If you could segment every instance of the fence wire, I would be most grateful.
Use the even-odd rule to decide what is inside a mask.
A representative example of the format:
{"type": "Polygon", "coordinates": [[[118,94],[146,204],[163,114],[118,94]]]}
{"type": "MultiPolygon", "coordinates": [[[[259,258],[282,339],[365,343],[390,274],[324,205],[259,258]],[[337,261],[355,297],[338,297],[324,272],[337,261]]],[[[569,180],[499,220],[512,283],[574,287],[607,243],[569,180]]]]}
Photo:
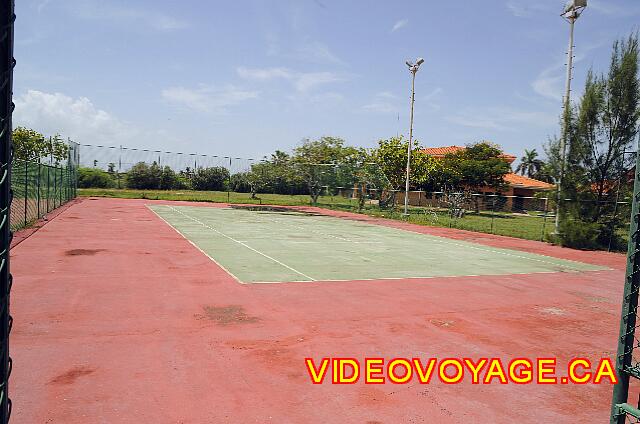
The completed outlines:
{"type": "Polygon", "coordinates": [[[161,167],[169,166],[174,172],[191,172],[197,169],[220,167],[226,168],[232,173],[245,172],[251,169],[251,164],[258,162],[256,160],[194,153],[172,152],[124,147],[105,146],[99,145],[81,144],[81,158],[79,166],[86,168],[95,168],[125,175],[137,163],[156,164],[161,167]]]}
{"type": "MultiPolygon", "coordinates": [[[[81,148],[81,165],[80,188],[111,188],[143,190],[176,190],[175,200],[205,200],[235,203],[262,203],[298,205],[315,205],[336,209],[350,210],[399,219],[403,217],[397,207],[404,200],[404,191],[390,190],[391,185],[377,164],[369,163],[302,163],[289,157],[274,155],[270,160],[260,160],[211,155],[83,144],[81,148]],[[217,182],[206,185],[197,183],[197,175],[206,170],[217,176],[217,182]],[[187,193],[191,190],[209,191],[209,193],[187,193]],[[87,179],[82,174],[92,170],[101,175],[87,173],[87,179]]],[[[422,224],[476,231],[542,241],[550,240],[555,230],[555,200],[553,193],[540,192],[535,196],[510,196],[486,193],[427,192],[418,190],[409,192],[409,221],[422,224]]],[[[596,233],[595,240],[586,240],[584,247],[617,251],[624,250],[628,239],[627,226],[630,213],[630,202],[617,192],[598,201],[563,199],[562,210],[598,208],[602,211],[590,222],[576,222],[575,228],[592,228],[587,238],[596,233]]],[[[164,194],[144,192],[143,196],[160,197],[164,194]]],[[[569,222],[573,216],[585,216],[580,214],[566,216],[564,221],[569,222]]],[[[580,245],[584,240],[577,240],[575,245],[580,245]]]]}
{"type": "Polygon", "coordinates": [[[11,217],[10,221],[11,229],[15,231],[29,225],[74,198],[77,194],[76,171],[73,166],[53,166],[31,161],[14,160],[11,167],[13,199],[11,206],[11,217]]]}

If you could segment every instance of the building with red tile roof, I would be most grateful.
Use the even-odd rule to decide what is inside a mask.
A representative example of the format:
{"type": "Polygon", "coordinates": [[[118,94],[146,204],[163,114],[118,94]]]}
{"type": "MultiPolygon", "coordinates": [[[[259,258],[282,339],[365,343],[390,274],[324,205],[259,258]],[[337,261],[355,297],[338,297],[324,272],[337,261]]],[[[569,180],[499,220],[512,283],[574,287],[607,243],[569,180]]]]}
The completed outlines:
{"type": "MultiPolygon", "coordinates": [[[[510,173],[504,176],[504,180],[508,185],[508,189],[501,194],[508,195],[529,197],[540,191],[547,191],[553,189],[555,185],[514,173],[510,173]]],[[[442,159],[448,154],[456,153],[467,148],[465,146],[449,146],[426,148],[422,149],[423,152],[437,159],[442,159]]],[[[507,154],[502,154],[500,157],[504,158],[510,164],[514,162],[517,157],[507,154]]],[[[493,192],[492,188],[487,187],[481,190],[483,192],[493,192]]]]}

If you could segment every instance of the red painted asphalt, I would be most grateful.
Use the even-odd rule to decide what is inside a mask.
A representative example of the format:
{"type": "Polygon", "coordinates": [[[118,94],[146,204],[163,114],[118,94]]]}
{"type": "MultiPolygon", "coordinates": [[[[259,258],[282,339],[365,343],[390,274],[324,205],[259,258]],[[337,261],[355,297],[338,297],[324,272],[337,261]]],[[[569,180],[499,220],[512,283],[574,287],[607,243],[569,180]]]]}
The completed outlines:
{"type": "Polygon", "coordinates": [[[10,391],[13,402],[12,423],[435,423],[586,423],[607,422],[611,385],[573,385],[445,385],[440,383],[400,385],[312,385],[304,367],[304,357],[459,357],[558,357],[560,362],[574,356],[613,357],[616,344],[625,259],[623,255],[569,250],[541,243],[456,230],[432,228],[338,212],[325,213],[459,239],[610,266],[614,270],[597,272],[446,278],[423,280],[241,285],[147,209],[148,200],[84,199],[63,211],[12,250],[13,291],[11,308],[15,319],[10,347],[14,362],[10,391]]]}

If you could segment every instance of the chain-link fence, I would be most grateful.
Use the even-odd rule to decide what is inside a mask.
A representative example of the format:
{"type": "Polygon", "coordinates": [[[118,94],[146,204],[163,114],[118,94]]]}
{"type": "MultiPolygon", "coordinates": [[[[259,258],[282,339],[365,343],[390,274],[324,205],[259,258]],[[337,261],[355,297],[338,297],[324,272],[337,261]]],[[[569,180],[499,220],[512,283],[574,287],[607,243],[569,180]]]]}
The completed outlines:
{"type": "Polygon", "coordinates": [[[79,158],[79,149],[76,143],[70,142],[69,147],[69,154],[66,162],[57,164],[50,158],[44,158],[39,161],[27,161],[14,159],[11,168],[11,186],[13,197],[10,224],[13,231],[24,228],[75,197],[77,193],[77,165],[79,158]]]}
{"type": "Polygon", "coordinates": [[[233,191],[233,187],[237,182],[232,178],[250,171],[253,165],[259,162],[258,160],[225,156],[208,155],[195,153],[171,152],[123,147],[81,144],[82,153],[79,166],[84,169],[98,170],[107,172],[109,178],[108,182],[109,188],[141,188],[127,180],[129,173],[140,170],[140,164],[151,166],[159,173],[170,173],[174,176],[169,187],[161,187],[165,189],[175,188],[180,189],[191,188],[188,183],[198,170],[209,169],[225,169],[220,191],[233,191]]]}
{"type": "MultiPolygon", "coordinates": [[[[542,195],[537,197],[513,196],[457,192],[440,192],[410,191],[408,198],[409,202],[408,216],[404,216],[402,207],[405,195],[404,191],[390,191],[369,190],[362,206],[358,206],[359,190],[347,187],[330,188],[326,186],[324,195],[319,197],[318,206],[344,210],[359,211],[375,216],[397,219],[405,219],[409,222],[433,226],[453,228],[521,238],[533,240],[547,241],[552,239],[555,229],[555,197],[542,195]]],[[[575,225],[582,228],[588,225],[597,227],[593,232],[595,239],[591,247],[616,251],[625,250],[628,239],[628,234],[630,211],[630,202],[622,200],[618,201],[577,201],[566,198],[563,202],[563,207],[567,208],[574,205],[591,208],[601,205],[603,212],[596,221],[590,223],[580,222],[575,225]]],[[[566,216],[565,220],[569,221],[573,218],[566,216]]]]}
{"type": "MultiPolygon", "coordinates": [[[[454,228],[542,241],[552,240],[555,229],[555,196],[548,192],[540,192],[533,196],[513,196],[464,192],[439,192],[409,191],[409,216],[404,216],[400,207],[404,202],[404,191],[391,190],[389,182],[377,164],[364,162],[342,163],[305,163],[285,155],[275,155],[268,160],[260,160],[208,155],[82,144],[80,188],[130,189],[119,194],[103,192],[108,195],[131,197],[143,196],[154,199],[207,201],[237,203],[285,205],[315,205],[332,209],[347,210],[434,226],[454,228]]],[[[601,201],[563,199],[562,210],[579,209],[600,210],[592,221],[584,220],[575,223],[574,228],[591,230],[587,235],[576,231],[573,237],[586,240],[575,240],[574,246],[619,251],[625,248],[628,237],[630,204],[618,191],[601,201]]],[[[572,216],[585,216],[579,213],[564,216],[564,222],[572,223],[572,216]]],[[[99,191],[89,192],[100,195],[99,191]]]]}
{"type": "Polygon", "coordinates": [[[627,263],[624,284],[617,350],[615,361],[615,371],[618,378],[618,384],[614,385],[613,392],[610,424],[640,423],[640,336],[638,332],[638,311],[640,287],[640,156],[636,156],[636,161],[632,199],[632,206],[625,211],[632,217],[629,228],[630,238],[627,250],[627,263]]]}

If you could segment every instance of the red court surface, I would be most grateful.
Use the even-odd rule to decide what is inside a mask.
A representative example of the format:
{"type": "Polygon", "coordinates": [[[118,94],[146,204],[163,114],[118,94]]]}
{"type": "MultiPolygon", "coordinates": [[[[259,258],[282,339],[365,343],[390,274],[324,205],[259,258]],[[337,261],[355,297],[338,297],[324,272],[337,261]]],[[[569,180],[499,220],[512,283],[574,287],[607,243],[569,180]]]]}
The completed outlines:
{"type": "Polygon", "coordinates": [[[612,270],[590,272],[327,283],[239,284],[144,205],[170,202],[114,199],[83,199],[66,209],[12,249],[12,314],[15,318],[10,347],[14,362],[10,391],[13,402],[12,423],[557,423],[600,423],[608,421],[611,385],[472,385],[469,381],[459,384],[366,385],[361,381],[354,385],[311,384],[304,363],[304,357],[463,358],[500,357],[507,361],[515,357],[557,357],[560,363],[578,355],[594,359],[614,356],[624,276],[625,255],[577,251],[535,242],[448,229],[438,229],[329,211],[324,213],[497,246],[609,266],[612,270]]]}

